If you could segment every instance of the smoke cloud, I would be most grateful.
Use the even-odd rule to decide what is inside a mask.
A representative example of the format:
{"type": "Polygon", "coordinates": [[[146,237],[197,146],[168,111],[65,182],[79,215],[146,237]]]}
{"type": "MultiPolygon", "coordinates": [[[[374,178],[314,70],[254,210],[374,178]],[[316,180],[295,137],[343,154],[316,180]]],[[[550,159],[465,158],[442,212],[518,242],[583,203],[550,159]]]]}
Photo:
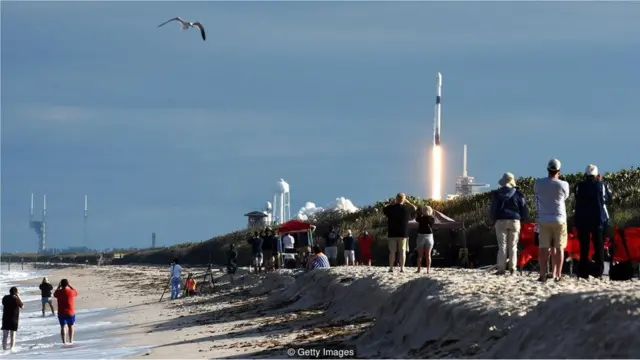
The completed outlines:
{"type": "Polygon", "coordinates": [[[348,198],[340,197],[325,207],[316,206],[316,204],[312,202],[308,202],[301,208],[296,217],[301,220],[305,221],[308,220],[316,214],[323,211],[339,211],[347,213],[351,213],[355,212],[359,210],[348,198]]]}

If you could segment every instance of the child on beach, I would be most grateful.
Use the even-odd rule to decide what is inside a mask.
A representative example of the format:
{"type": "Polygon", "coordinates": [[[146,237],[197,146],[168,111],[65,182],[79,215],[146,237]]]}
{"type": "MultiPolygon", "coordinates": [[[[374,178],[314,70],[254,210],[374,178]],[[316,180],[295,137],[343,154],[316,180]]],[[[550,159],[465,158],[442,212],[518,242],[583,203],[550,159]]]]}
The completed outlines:
{"type": "Polygon", "coordinates": [[[42,316],[45,317],[46,305],[48,304],[50,308],[53,316],[55,313],[54,308],[52,302],[52,296],[53,288],[52,284],[48,281],[47,277],[44,277],[42,282],[39,286],[41,293],[42,312],[42,316]]]}
{"type": "Polygon", "coordinates": [[[3,332],[2,343],[3,350],[8,350],[15,351],[15,343],[19,320],[19,313],[21,308],[24,308],[24,304],[19,296],[17,287],[11,287],[10,290],[9,295],[4,296],[2,300],[3,311],[2,320],[2,326],[1,328],[3,332]],[[10,339],[10,345],[9,342],[9,337],[10,339]]]}
{"type": "Polygon", "coordinates": [[[196,286],[196,282],[193,278],[191,273],[189,273],[185,282],[185,285],[186,295],[191,296],[197,295],[196,286]]]}
{"type": "Polygon", "coordinates": [[[74,335],[75,313],[75,299],[78,295],[77,291],[72,287],[67,279],[62,279],[53,295],[57,299],[58,307],[58,317],[61,328],[61,338],[63,344],[67,344],[66,337],[66,330],[65,325],[68,329],[68,343],[73,344],[74,335]]]}

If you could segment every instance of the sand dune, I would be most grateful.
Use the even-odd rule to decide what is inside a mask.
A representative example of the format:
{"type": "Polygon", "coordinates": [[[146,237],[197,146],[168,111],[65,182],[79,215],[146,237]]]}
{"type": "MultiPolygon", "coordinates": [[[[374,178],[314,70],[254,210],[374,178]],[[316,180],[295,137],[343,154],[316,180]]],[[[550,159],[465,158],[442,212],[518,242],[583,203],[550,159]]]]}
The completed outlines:
{"type": "Polygon", "coordinates": [[[439,270],[429,276],[407,273],[388,274],[385,269],[377,268],[351,267],[312,272],[298,277],[294,283],[269,297],[267,304],[288,303],[287,310],[326,308],[322,321],[342,321],[364,316],[375,320],[372,326],[355,338],[346,342],[357,347],[359,357],[438,357],[442,358],[453,357],[503,358],[570,357],[592,358],[603,357],[629,357],[640,352],[640,343],[631,340],[640,328],[640,282],[627,282],[589,281],[569,279],[562,282],[541,284],[535,281],[535,276],[498,277],[484,271],[452,269],[439,270]]]}
{"type": "MultiPolygon", "coordinates": [[[[232,283],[222,268],[214,271],[214,293],[172,301],[157,302],[167,282],[167,269],[163,267],[121,266],[105,266],[59,270],[54,277],[69,277],[82,291],[78,306],[100,306],[125,310],[113,320],[120,321],[127,327],[122,333],[132,345],[150,347],[145,358],[287,358],[287,348],[305,346],[343,348],[347,345],[357,349],[357,357],[364,358],[633,358],[640,354],[640,343],[636,339],[640,329],[640,282],[587,281],[568,278],[561,282],[537,283],[535,274],[509,277],[497,276],[483,270],[437,269],[431,275],[415,274],[410,267],[406,273],[388,273],[386,268],[362,267],[341,267],[304,273],[286,270],[265,274],[251,274],[240,268],[232,283]]],[[[199,275],[205,269],[189,269],[199,275]]]]}

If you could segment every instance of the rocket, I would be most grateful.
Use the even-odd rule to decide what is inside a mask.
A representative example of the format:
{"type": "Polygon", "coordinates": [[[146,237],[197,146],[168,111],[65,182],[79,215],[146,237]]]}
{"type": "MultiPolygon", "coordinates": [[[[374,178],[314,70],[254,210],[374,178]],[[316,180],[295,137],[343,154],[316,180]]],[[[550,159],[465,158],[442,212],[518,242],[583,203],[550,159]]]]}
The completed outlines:
{"type": "Polygon", "coordinates": [[[434,112],[434,145],[438,146],[440,145],[441,119],[441,103],[442,81],[442,75],[438,71],[436,79],[436,100],[434,112]]]}
{"type": "Polygon", "coordinates": [[[85,195],[84,202],[84,218],[87,218],[88,216],[88,197],[89,196],[85,195]]]}

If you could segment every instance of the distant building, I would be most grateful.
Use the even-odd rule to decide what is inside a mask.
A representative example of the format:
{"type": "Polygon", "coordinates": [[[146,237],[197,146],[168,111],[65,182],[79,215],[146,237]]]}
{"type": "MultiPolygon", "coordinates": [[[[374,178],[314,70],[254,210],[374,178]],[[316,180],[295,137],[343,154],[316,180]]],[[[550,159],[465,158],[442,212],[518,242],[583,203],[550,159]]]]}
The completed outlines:
{"type": "Polygon", "coordinates": [[[267,223],[268,215],[261,211],[253,211],[243,215],[248,218],[247,229],[261,229],[268,225],[267,223]]]}

